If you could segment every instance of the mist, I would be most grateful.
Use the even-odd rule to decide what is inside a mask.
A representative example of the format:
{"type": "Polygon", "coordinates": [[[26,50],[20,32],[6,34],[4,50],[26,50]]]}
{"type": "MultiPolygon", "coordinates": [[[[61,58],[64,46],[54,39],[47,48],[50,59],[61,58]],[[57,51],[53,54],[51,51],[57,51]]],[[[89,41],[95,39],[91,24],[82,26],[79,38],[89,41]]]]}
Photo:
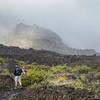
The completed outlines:
{"type": "MultiPolygon", "coordinates": [[[[29,25],[37,24],[38,25],[49,29],[57,33],[63,40],[66,44],[74,48],[85,49],[94,49],[99,52],[100,52],[100,45],[99,47],[100,41],[100,13],[99,15],[100,7],[100,0],[35,0],[37,1],[29,0],[2,0],[4,1],[0,1],[0,43],[10,45],[13,40],[14,43],[13,36],[14,38],[12,29],[19,23],[22,22],[29,25]]],[[[16,38],[16,39],[21,40],[21,38],[17,37],[16,38]]],[[[22,44],[23,46],[23,41],[22,44]]]]}

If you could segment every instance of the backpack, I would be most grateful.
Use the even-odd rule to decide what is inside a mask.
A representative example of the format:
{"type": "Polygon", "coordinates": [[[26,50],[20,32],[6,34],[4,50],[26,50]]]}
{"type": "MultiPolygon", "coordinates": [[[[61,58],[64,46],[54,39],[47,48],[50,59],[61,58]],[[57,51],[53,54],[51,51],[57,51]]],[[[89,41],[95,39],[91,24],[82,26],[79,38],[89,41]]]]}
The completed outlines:
{"type": "Polygon", "coordinates": [[[22,69],[18,67],[16,69],[15,67],[14,75],[16,76],[20,76],[22,72],[22,69]]]}

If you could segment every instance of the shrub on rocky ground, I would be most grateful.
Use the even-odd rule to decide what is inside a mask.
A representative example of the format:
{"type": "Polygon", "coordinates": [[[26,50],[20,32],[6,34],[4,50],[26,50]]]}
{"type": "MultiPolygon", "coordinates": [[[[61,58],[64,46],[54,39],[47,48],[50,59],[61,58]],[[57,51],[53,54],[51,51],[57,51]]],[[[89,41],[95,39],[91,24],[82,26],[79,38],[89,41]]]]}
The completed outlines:
{"type": "Polygon", "coordinates": [[[99,80],[95,80],[97,81],[94,81],[91,85],[89,89],[90,89],[90,91],[94,92],[100,99],[100,81],[99,80]]]}
{"type": "Polygon", "coordinates": [[[3,68],[1,69],[0,70],[0,75],[10,75],[10,73],[8,69],[7,68],[3,68]]]}
{"type": "Polygon", "coordinates": [[[54,74],[61,73],[66,71],[67,66],[65,64],[64,66],[58,65],[59,66],[55,66],[51,67],[50,71],[54,74]]]}
{"type": "Polygon", "coordinates": [[[72,68],[71,72],[77,74],[87,74],[90,70],[91,72],[91,68],[87,66],[83,65],[79,66],[76,66],[72,68]]]}
{"type": "Polygon", "coordinates": [[[40,83],[42,81],[46,80],[48,75],[47,72],[47,71],[37,68],[32,68],[34,69],[29,69],[27,72],[27,74],[23,76],[23,83],[27,85],[30,84],[31,85],[35,83],[40,83]]]}
{"type": "Polygon", "coordinates": [[[99,79],[100,79],[100,72],[97,72],[96,74],[96,78],[99,79]]]}
{"type": "Polygon", "coordinates": [[[0,58],[0,65],[6,64],[5,63],[6,61],[7,60],[1,57],[0,58]]]}
{"type": "Polygon", "coordinates": [[[61,76],[56,79],[60,82],[65,82],[63,81],[67,80],[67,77],[61,76]]]}
{"type": "Polygon", "coordinates": [[[88,82],[88,79],[86,75],[80,75],[80,80],[84,83],[88,82]]]}

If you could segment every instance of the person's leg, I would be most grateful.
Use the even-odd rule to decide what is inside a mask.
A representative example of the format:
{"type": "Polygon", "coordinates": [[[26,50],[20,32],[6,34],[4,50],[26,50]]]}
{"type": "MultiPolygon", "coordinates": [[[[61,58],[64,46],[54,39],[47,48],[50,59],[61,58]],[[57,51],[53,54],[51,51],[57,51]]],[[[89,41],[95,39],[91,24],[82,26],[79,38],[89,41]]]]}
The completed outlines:
{"type": "Polygon", "coordinates": [[[17,88],[18,78],[18,76],[15,76],[15,88],[17,88]]]}
{"type": "Polygon", "coordinates": [[[21,88],[22,88],[21,76],[19,76],[18,81],[21,88]]]}

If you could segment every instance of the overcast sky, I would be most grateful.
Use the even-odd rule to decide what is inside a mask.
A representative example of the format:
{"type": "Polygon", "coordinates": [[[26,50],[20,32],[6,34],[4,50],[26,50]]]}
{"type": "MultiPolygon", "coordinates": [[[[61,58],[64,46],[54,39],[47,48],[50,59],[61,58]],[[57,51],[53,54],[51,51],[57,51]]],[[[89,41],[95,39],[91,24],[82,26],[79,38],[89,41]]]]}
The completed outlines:
{"type": "Polygon", "coordinates": [[[100,52],[100,0],[0,0],[0,27],[8,26],[12,26],[18,23],[22,22],[26,24],[37,24],[43,27],[49,28],[50,29],[55,32],[59,34],[65,43],[66,43],[70,46],[75,48],[88,49],[95,49],[95,50],[100,52]]]}

